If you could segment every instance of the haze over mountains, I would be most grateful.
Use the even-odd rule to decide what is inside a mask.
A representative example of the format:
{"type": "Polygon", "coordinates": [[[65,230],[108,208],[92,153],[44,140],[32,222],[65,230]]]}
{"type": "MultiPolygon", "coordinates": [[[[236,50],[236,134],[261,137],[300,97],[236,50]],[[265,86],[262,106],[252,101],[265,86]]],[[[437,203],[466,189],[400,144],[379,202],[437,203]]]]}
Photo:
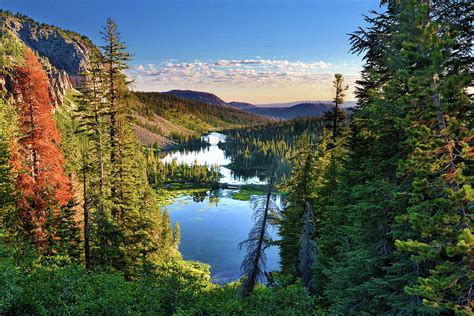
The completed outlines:
{"type": "MultiPolygon", "coordinates": [[[[325,112],[331,110],[332,106],[331,101],[300,101],[284,103],[262,104],[256,105],[249,103],[233,101],[231,102],[226,102],[217,96],[211,93],[189,90],[172,90],[164,93],[173,95],[182,98],[201,102],[209,105],[218,106],[226,106],[243,110],[252,113],[279,119],[291,119],[303,116],[317,116],[321,115],[325,112]]],[[[345,109],[356,105],[354,101],[349,101],[344,104],[345,109]]]]}
{"type": "MultiPolygon", "coordinates": [[[[305,100],[301,100],[299,101],[285,102],[277,103],[273,103],[255,104],[256,107],[261,107],[282,108],[286,108],[294,106],[300,104],[308,103],[317,104],[326,104],[331,105],[333,101],[325,101],[305,100]]],[[[357,105],[357,101],[345,101],[342,105],[343,108],[348,108],[353,107],[357,105]]]]}

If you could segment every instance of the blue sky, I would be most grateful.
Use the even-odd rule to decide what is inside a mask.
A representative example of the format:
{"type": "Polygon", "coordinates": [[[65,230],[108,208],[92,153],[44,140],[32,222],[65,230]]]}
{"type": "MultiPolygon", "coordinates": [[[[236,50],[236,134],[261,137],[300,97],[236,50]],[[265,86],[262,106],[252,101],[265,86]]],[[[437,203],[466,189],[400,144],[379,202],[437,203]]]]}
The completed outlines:
{"type": "MultiPolygon", "coordinates": [[[[379,9],[377,0],[247,0],[243,1],[217,0],[172,0],[168,1],[120,0],[75,0],[0,0],[0,8],[23,13],[39,21],[70,29],[87,36],[96,43],[100,43],[99,30],[109,16],[117,22],[123,38],[134,56],[129,74],[135,80],[134,89],[161,91],[175,88],[204,90],[216,93],[227,101],[238,100],[258,103],[301,100],[325,100],[331,97],[331,78],[333,73],[340,72],[346,76],[346,80],[352,88],[361,64],[360,58],[349,53],[350,48],[347,34],[364,25],[363,16],[373,9],[379,9]]],[[[347,99],[353,99],[350,93],[347,99]]]]}

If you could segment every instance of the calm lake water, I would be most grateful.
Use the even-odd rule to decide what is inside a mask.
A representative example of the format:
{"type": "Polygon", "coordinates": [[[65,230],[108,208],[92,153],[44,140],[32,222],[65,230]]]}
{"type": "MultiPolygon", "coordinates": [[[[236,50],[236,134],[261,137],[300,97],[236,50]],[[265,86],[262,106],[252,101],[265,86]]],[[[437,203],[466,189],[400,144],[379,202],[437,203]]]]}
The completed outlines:
{"type": "MultiPolygon", "coordinates": [[[[205,196],[195,195],[185,195],[178,198],[171,204],[167,206],[173,223],[179,220],[181,227],[181,241],[180,250],[184,259],[200,261],[211,265],[211,276],[213,281],[219,283],[233,282],[241,277],[240,266],[245,252],[238,249],[239,242],[246,239],[249,232],[253,225],[252,217],[253,211],[249,201],[241,201],[232,199],[232,194],[236,192],[231,190],[219,190],[215,191],[208,191],[205,196]]],[[[202,149],[193,151],[182,150],[170,153],[162,159],[168,161],[176,159],[180,162],[191,164],[196,161],[200,164],[218,164],[220,172],[223,176],[220,182],[231,184],[261,184],[265,183],[256,176],[248,178],[241,177],[224,166],[232,162],[217,145],[220,142],[225,142],[225,135],[215,132],[203,137],[212,145],[202,149]]],[[[266,250],[267,258],[266,271],[278,270],[279,262],[278,248],[271,247],[266,250]]],[[[276,238],[276,232],[272,233],[276,238]]]]}

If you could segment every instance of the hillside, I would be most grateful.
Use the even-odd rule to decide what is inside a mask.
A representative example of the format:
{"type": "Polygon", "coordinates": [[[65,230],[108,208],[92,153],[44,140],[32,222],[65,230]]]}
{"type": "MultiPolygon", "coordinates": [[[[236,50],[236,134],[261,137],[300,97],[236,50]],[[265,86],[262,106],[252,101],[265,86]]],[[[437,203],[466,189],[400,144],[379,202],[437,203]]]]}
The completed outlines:
{"type": "MultiPolygon", "coordinates": [[[[24,15],[20,14],[13,15],[11,12],[0,10],[0,36],[2,43],[0,51],[2,58],[9,55],[9,60],[2,60],[1,65],[3,69],[10,67],[22,58],[19,53],[22,47],[27,46],[40,56],[42,65],[48,76],[50,82],[49,89],[55,106],[61,105],[63,98],[69,90],[77,88],[80,84],[81,78],[80,74],[85,71],[90,64],[89,56],[92,51],[98,48],[86,37],[77,33],[50,25],[38,22],[24,15]]],[[[2,79],[5,83],[7,91],[10,80],[8,75],[9,71],[3,71],[1,75],[2,79]]]]}
{"type": "Polygon", "coordinates": [[[168,94],[185,99],[196,101],[210,105],[219,106],[225,106],[228,104],[227,103],[217,96],[211,93],[198,91],[186,90],[172,90],[164,93],[168,94]]]}
{"type": "MultiPolygon", "coordinates": [[[[90,53],[99,49],[86,37],[77,33],[50,25],[37,22],[22,14],[14,14],[4,11],[0,11],[0,26],[2,48],[0,50],[1,56],[16,56],[11,60],[2,60],[1,67],[8,68],[10,64],[14,64],[22,57],[10,53],[16,49],[20,52],[22,47],[28,46],[39,55],[44,69],[48,73],[50,93],[56,108],[65,107],[64,110],[71,112],[72,108],[63,102],[66,95],[76,93],[81,84],[81,74],[90,66],[90,53]],[[4,53],[6,49],[10,50],[9,54],[4,53]],[[14,42],[15,47],[11,47],[14,42]]],[[[164,145],[176,142],[212,130],[237,127],[262,123],[269,120],[234,109],[219,110],[206,104],[225,105],[224,101],[209,93],[201,93],[197,101],[182,99],[188,96],[191,91],[173,90],[170,94],[151,97],[141,94],[139,99],[133,92],[128,101],[130,105],[135,111],[135,120],[133,128],[136,135],[145,146],[155,144],[164,145]],[[180,98],[171,94],[177,94],[180,98]]],[[[7,71],[3,71],[0,75],[0,89],[10,90],[10,79],[7,71]]]]}
{"type": "Polygon", "coordinates": [[[196,101],[213,106],[220,106],[231,107],[236,109],[240,109],[247,112],[277,119],[293,119],[298,117],[313,116],[318,116],[331,109],[332,107],[331,102],[303,102],[283,103],[272,106],[270,104],[266,106],[257,106],[250,103],[233,101],[227,103],[223,100],[214,94],[206,92],[187,90],[172,90],[164,93],[192,101],[196,101]]]}
{"type": "Polygon", "coordinates": [[[138,120],[136,129],[137,135],[142,142],[146,144],[152,144],[154,139],[163,141],[163,136],[172,141],[189,136],[195,136],[211,130],[225,129],[247,126],[252,126],[272,121],[262,116],[253,114],[237,109],[225,107],[209,105],[198,101],[183,99],[167,93],[149,92],[134,92],[133,97],[138,114],[137,115],[138,120]]]}
{"type": "Polygon", "coordinates": [[[328,104],[326,104],[302,103],[304,104],[298,104],[287,108],[281,107],[258,107],[254,108],[246,109],[246,111],[256,114],[274,117],[282,119],[293,119],[298,117],[311,116],[319,116],[326,112],[331,110],[332,106],[328,104]]]}
{"type": "Polygon", "coordinates": [[[228,103],[226,103],[230,106],[236,108],[245,110],[249,109],[256,108],[256,106],[252,104],[244,102],[239,102],[233,101],[228,103]]]}
{"type": "Polygon", "coordinates": [[[249,103],[243,102],[231,101],[233,102],[226,102],[216,95],[208,92],[188,90],[172,90],[164,93],[176,96],[185,99],[199,102],[214,106],[228,106],[233,108],[245,110],[257,107],[254,105],[249,103]]]}
{"type": "MultiPolygon", "coordinates": [[[[286,108],[294,106],[300,104],[304,103],[321,104],[325,104],[329,105],[333,104],[333,101],[325,101],[305,100],[301,100],[299,101],[286,102],[276,103],[270,103],[258,104],[254,105],[257,107],[276,108],[286,108]]],[[[344,100],[344,102],[341,107],[345,108],[356,107],[357,105],[357,101],[350,101],[344,100]]]]}

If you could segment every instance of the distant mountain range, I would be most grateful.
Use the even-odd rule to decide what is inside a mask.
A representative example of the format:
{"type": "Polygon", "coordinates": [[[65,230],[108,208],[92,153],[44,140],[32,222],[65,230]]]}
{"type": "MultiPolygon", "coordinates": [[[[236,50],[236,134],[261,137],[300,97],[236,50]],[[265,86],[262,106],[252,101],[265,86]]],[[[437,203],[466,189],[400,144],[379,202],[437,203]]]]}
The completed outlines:
{"type": "MultiPolygon", "coordinates": [[[[83,79],[81,74],[89,69],[91,64],[90,55],[99,49],[86,37],[77,33],[60,29],[54,26],[38,22],[22,15],[14,15],[0,10],[0,98],[4,97],[3,90],[9,91],[15,79],[13,75],[17,65],[21,65],[24,61],[23,51],[28,47],[34,50],[35,54],[41,56],[43,67],[48,76],[51,100],[57,113],[62,113],[61,120],[73,113],[73,109],[78,102],[73,98],[83,79]]],[[[176,90],[167,94],[148,92],[135,92],[128,94],[127,102],[133,110],[133,129],[137,137],[142,144],[148,146],[156,144],[164,146],[176,143],[192,137],[197,137],[209,131],[262,124],[272,121],[270,118],[240,110],[238,104],[231,108],[221,99],[210,93],[176,90]]]]}
{"type": "Polygon", "coordinates": [[[232,107],[244,110],[253,109],[258,107],[254,105],[249,103],[241,102],[240,102],[233,101],[226,104],[232,107]]]}
{"type": "MultiPolygon", "coordinates": [[[[291,107],[298,104],[305,104],[309,103],[316,104],[326,104],[331,105],[333,101],[323,101],[307,100],[304,100],[300,101],[287,102],[279,103],[273,103],[261,104],[257,104],[254,106],[260,107],[281,108],[286,108],[291,107]]],[[[343,107],[345,108],[354,107],[357,105],[357,101],[345,101],[342,106],[343,107]]]]}
{"type": "MultiPolygon", "coordinates": [[[[284,103],[261,104],[257,105],[248,103],[235,101],[231,102],[226,102],[212,93],[188,90],[172,90],[164,93],[173,95],[182,98],[200,102],[210,105],[217,106],[223,106],[235,108],[246,111],[250,113],[266,116],[279,119],[291,119],[303,116],[320,116],[325,112],[331,110],[332,106],[331,101],[300,101],[284,103]]],[[[343,106],[344,108],[348,108],[356,106],[356,101],[346,101],[343,106]]]]}
{"type": "Polygon", "coordinates": [[[197,91],[187,90],[172,90],[164,93],[169,94],[170,94],[180,98],[196,101],[210,105],[219,106],[227,106],[228,104],[220,98],[217,96],[211,93],[197,91]]]}
{"type": "Polygon", "coordinates": [[[261,115],[282,119],[292,119],[297,117],[308,116],[320,116],[326,112],[331,110],[332,106],[329,104],[317,103],[319,104],[311,103],[300,103],[302,104],[297,104],[290,107],[257,107],[249,109],[244,109],[245,111],[261,115]]]}

